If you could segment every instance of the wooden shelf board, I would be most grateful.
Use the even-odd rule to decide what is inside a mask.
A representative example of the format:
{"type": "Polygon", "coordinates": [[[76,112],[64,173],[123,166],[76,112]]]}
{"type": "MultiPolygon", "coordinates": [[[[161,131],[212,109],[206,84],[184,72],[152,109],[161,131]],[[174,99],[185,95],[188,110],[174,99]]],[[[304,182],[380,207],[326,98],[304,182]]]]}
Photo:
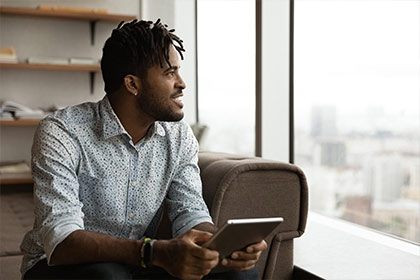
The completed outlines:
{"type": "Polygon", "coordinates": [[[20,119],[16,120],[0,120],[0,125],[3,126],[36,126],[39,124],[40,120],[41,119],[20,119]]]}
{"type": "Polygon", "coordinates": [[[33,183],[33,180],[30,172],[23,172],[21,173],[12,173],[0,174],[0,185],[13,184],[22,184],[33,183]]]}
{"type": "Polygon", "coordinates": [[[0,7],[0,14],[13,15],[22,16],[54,18],[63,18],[77,20],[100,21],[118,22],[121,21],[130,21],[137,18],[135,15],[115,14],[109,14],[81,12],[54,10],[45,10],[33,8],[9,7],[0,7]]]}
{"type": "Polygon", "coordinates": [[[54,70],[75,71],[101,72],[101,70],[99,65],[84,65],[74,64],[62,65],[44,64],[40,64],[18,63],[8,63],[0,62],[0,68],[22,69],[28,69],[49,70],[54,70]]]}

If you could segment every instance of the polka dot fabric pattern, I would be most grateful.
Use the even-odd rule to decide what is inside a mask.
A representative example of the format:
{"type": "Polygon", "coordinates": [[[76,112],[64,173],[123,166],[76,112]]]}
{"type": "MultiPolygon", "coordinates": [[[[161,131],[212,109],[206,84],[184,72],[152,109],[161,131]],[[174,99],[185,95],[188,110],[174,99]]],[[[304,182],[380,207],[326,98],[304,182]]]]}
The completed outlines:
{"type": "Polygon", "coordinates": [[[173,226],[173,235],[178,236],[200,223],[212,221],[202,197],[202,189],[198,164],[198,144],[188,124],[183,121],[177,122],[155,122],[143,139],[134,144],[114,112],[107,97],[96,103],[86,103],[60,110],[41,121],[35,135],[32,150],[32,171],[34,182],[35,221],[33,229],[25,235],[21,248],[25,254],[22,266],[23,273],[44,257],[49,261],[55,247],[73,231],[83,229],[103,233],[121,238],[140,239],[146,231],[153,232],[149,225],[156,225],[152,221],[165,199],[168,206],[168,214],[173,226]]]}

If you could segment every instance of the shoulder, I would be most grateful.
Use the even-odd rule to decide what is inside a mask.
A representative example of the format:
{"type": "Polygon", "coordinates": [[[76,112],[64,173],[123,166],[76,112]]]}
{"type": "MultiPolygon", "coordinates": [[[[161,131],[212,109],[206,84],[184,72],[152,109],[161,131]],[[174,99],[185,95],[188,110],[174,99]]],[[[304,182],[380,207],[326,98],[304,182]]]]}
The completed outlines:
{"type": "Polygon", "coordinates": [[[85,103],[73,106],[70,106],[60,110],[57,110],[40,121],[34,137],[34,144],[39,141],[43,142],[47,141],[51,142],[56,140],[62,142],[69,142],[75,135],[76,128],[82,126],[86,127],[88,122],[95,125],[95,119],[97,103],[85,103]]]}
{"type": "Polygon", "coordinates": [[[94,118],[98,111],[98,103],[87,102],[80,104],[76,105],[67,107],[63,109],[56,111],[50,115],[46,118],[50,121],[57,121],[67,123],[69,124],[74,123],[83,123],[91,121],[94,118]]]}
{"type": "Polygon", "coordinates": [[[81,104],[67,107],[56,111],[52,113],[46,117],[40,122],[39,127],[40,130],[51,129],[57,128],[58,129],[70,130],[71,131],[73,127],[83,125],[89,123],[95,123],[97,119],[98,113],[98,103],[88,102],[81,104]]]}

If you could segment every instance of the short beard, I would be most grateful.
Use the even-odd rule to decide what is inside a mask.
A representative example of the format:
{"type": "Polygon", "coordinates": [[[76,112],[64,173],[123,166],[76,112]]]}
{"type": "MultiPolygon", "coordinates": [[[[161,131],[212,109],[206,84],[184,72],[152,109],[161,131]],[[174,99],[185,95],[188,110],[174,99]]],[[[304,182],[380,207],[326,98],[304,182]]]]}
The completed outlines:
{"type": "Polygon", "coordinates": [[[170,110],[156,107],[151,104],[150,103],[146,104],[143,102],[139,101],[139,105],[142,110],[151,116],[156,120],[158,121],[171,122],[176,122],[182,120],[184,116],[184,112],[178,113],[176,113],[170,110]]]}
{"type": "MultiPolygon", "coordinates": [[[[172,122],[176,122],[182,120],[184,116],[184,112],[179,113],[172,111],[170,106],[162,106],[162,102],[154,97],[152,93],[148,84],[144,82],[144,88],[136,100],[138,106],[141,110],[149,115],[153,118],[158,121],[172,122]]],[[[179,93],[175,93],[174,95],[179,93]]]]}

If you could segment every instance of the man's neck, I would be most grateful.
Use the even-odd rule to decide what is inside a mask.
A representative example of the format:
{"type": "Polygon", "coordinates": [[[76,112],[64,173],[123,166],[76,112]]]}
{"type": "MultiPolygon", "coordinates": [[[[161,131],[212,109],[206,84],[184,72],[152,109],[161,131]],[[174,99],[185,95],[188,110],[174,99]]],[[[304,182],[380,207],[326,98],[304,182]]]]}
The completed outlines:
{"type": "Polygon", "coordinates": [[[128,94],[128,93],[122,91],[118,91],[111,94],[107,96],[113,109],[115,113],[119,119],[121,123],[132,139],[133,143],[136,143],[142,139],[147,133],[150,128],[155,122],[148,116],[141,113],[137,108],[135,97],[128,94]]]}

